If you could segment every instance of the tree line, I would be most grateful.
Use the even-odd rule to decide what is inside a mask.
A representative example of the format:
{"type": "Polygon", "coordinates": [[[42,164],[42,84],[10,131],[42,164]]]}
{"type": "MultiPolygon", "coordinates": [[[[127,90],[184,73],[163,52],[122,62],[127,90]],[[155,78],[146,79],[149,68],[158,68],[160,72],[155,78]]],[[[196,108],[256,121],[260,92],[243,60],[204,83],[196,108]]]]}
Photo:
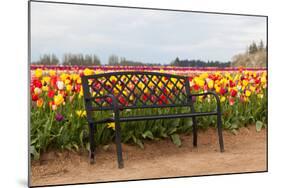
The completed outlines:
{"type": "MultiPolygon", "coordinates": [[[[267,50],[267,46],[265,46],[262,40],[257,44],[256,42],[252,42],[246,49],[244,53],[233,56],[232,61],[223,62],[219,61],[209,61],[197,60],[191,59],[193,60],[185,59],[181,60],[177,57],[172,61],[166,65],[170,66],[191,67],[231,67],[229,66],[235,67],[239,66],[252,67],[262,67],[266,65],[267,50]]],[[[38,61],[32,62],[33,64],[48,65],[57,65],[61,64],[64,65],[85,65],[83,66],[101,65],[102,63],[98,56],[94,54],[77,54],[67,53],[69,54],[64,54],[61,63],[55,54],[45,54],[41,56],[38,61]]],[[[113,55],[109,56],[108,60],[106,64],[113,66],[156,66],[163,65],[163,63],[146,63],[139,61],[128,60],[124,57],[119,57],[113,54],[113,55]]]]}
{"type": "Polygon", "coordinates": [[[177,56],[177,58],[169,64],[172,66],[189,67],[229,67],[231,63],[230,61],[226,62],[216,61],[207,61],[197,60],[191,60],[185,59],[187,60],[180,60],[177,56]]]}
{"type": "MultiPolygon", "coordinates": [[[[44,54],[42,57],[41,55],[38,61],[32,62],[33,64],[48,65],[60,65],[58,64],[67,65],[82,65],[86,66],[97,65],[101,65],[101,61],[97,55],[93,55],[87,54],[86,55],[80,54],[74,54],[68,53],[70,54],[65,54],[62,59],[62,60],[61,64],[59,60],[54,54],[44,54]]],[[[183,66],[196,67],[205,67],[209,66],[214,67],[226,67],[230,65],[230,62],[208,61],[207,62],[200,60],[180,60],[177,56],[176,59],[169,63],[164,65],[176,66],[180,66],[185,67],[183,66]]],[[[107,64],[113,66],[159,66],[164,64],[162,63],[146,63],[139,61],[128,60],[124,57],[119,57],[116,55],[112,55],[110,56],[109,56],[107,64]]]]}
{"type": "Polygon", "coordinates": [[[40,56],[38,61],[32,62],[33,64],[48,65],[60,65],[58,64],[67,65],[84,65],[88,66],[95,65],[101,65],[101,62],[98,56],[96,55],[88,54],[82,55],[84,54],[75,54],[67,53],[69,54],[65,54],[64,53],[63,58],[61,63],[55,54],[45,54],[42,56],[40,56]]]}

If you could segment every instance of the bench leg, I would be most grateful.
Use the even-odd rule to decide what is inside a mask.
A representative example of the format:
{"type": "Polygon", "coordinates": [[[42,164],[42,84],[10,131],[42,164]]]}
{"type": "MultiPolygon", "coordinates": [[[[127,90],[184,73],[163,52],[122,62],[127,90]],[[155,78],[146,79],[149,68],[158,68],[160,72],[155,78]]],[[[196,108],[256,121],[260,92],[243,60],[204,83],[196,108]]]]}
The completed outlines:
{"type": "Polygon", "coordinates": [[[218,113],[217,118],[217,126],[219,139],[220,151],[223,152],[224,152],[224,145],[223,141],[222,128],[222,124],[221,113],[218,113]]]}
{"type": "Polygon", "coordinates": [[[119,122],[115,122],[115,136],[116,148],[117,152],[118,164],[118,168],[123,168],[124,166],[122,154],[121,138],[121,129],[120,124],[119,122]]]}
{"type": "MultiPolygon", "coordinates": [[[[197,126],[196,117],[192,117],[192,124],[193,138],[193,146],[196,147],[197,147],[197,126]]],[[[194,113],[195,111],[193,104],[191,107],[191,112],[194,113]]]]}
{"type": "Polygon", "coordinates": [[[95,163],[95,150],[94,135],[94,125],[95,124],[91,123],[89,125],[90,130],[89,128],[90,145],[89,159],[90,163],[91,164],[95,163]]]}

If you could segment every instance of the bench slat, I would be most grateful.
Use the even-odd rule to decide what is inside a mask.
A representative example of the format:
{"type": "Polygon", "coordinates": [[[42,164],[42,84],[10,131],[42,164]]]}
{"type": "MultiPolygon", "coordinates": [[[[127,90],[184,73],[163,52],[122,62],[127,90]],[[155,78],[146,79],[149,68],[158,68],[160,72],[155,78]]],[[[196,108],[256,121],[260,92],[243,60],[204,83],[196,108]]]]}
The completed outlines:
{"type": "MultiPolygon", "coordinates": [[[[163,119],[178,118],[184,118],[198,116],[203,116],[216,115],[219,113],[215,112],[195,112],[197,113],[192,113],[174,114],[157,115],[149,116],[138,116],[120,117],[120,122],[138,121],[149,120],[163,119]]],[[[105,123],[114,122],[114,118],[112,116],[111,118],[107,118],[93,122],[96,123],[105,123]]]]}

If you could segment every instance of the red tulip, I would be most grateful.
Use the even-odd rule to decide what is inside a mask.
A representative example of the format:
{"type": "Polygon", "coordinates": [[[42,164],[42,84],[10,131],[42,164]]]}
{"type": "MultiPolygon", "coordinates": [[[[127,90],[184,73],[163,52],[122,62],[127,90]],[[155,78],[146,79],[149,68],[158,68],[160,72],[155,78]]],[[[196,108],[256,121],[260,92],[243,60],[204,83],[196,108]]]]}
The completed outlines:
{"type": "Polygon", "coordinates": [[[51,98],[53,98],[55,94],[55,91],[51,90],[48,92],[48,97],[51,98]]]}
{"type": "Polygon", "coordinates": [[[39,97],[37,96],[39,95],[33,94],[32,95],[32,101],[37,101],[39,97]]]}
{"type": "Polygon", "coordinates": [[[122,96],[119,97],[119,102],[124,105],[126,104],[126,101],[124,97],[122,96]]]}
{"type": "Polygon", "coordinates": [[[220,94],[223,95],[228,92],[227,91],[227,90],[223,88],[220,89],[220,94]]]}
{"type": "Polygon", "coordinates": [[[147,101],[148,96],[145,94],[143,96],[142,94],[142,99],[143,101],[147,101]]]}
{"type": "Polygon", "coordinates": [[[41,81],[40,81],[36,79],[34,80],[33,81],[33,85],[36,87],[41,88],[42,86],[42,85],[41,81]]]}
{"type": "Polygon", "coordinates": [[[194,86],[193,84],[193,88],[196,92],[197,91],[200,89],[200,86],[196,84],[194,86]]]}
{"type": "Polygon", "coordinates": [[[255,84],[260,84],[261,80],[260,78],[255,80],[255,84]]]}
{"type": "MultiPolygon", "coordinates": [[[[163,103],[167,103],[168,102],[167,97],[163,94],[160,95],[160,99],[163,103]]],[[[161,102],[161,104],[162,104],[162,103],[161,102]]]]}
{"type": "Polygon", "coordinates": [[[233,89],[230,90],[230,94],[233,98],[234,97],[237,95],[237,91],[233,89]]]}
{"type": "Polygon", "coordinates": [[[231,79],[229,82],[229,86],[232,87],[236,86],[235,85],[235,84],[231,79]]]}
{"type": "Polygon", "coordinates": [[[112,98],[108,97],[106,99],[107,103],[111,104],[112,102],[112,98]]]}
{"type": "Polygon", "coordinates": [[[50,84],[52,87],[57,89],[57,83],[56,85],[57,81],[57,77],[56,76],[52,76],[50,82],[50,84]]]}

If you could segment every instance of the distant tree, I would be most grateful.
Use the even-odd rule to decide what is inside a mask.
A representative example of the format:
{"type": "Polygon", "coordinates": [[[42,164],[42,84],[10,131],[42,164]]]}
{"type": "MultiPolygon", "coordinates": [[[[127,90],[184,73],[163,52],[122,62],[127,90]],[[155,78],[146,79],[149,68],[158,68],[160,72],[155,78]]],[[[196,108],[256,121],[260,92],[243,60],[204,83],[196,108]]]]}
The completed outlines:
{"type": "Polygon", "coordinates": [[[63,61],[63,65],[84,65],[88,66],[95,65],[99,65],[101,64],[99,59],[98,56],[89,54],[84,55],[82,54],[75,54],[67,53],[69,54],[64,54],[63,61]]]}
{"type": "Polygon", "coordinates": [[[101,65],[101,62],[98,56],[94,55],[93,59],[94,57],[93,61],[93,65],[101,65]]]}
{"type": "Polygon", "coordinates": [[[253,42],[249,47],[249,54],[253,54],[257,52],[258,50],[258,48],[255,42],[253,42]]]}
{"type": "Polygon", "coordinates": [[[178,56],[175,60],[170,63],[171,66],[189,67],[228,67],[230,66],[230,62],[224,62],[214,61],[210,61],[208,60],[207,62],[200,60],[187,60],[189,59],[183,60],[179,60],[178,56]]]}
{"type": "Polygon", "coordinates": [[[261,39],[258,47],[259,50],[264,50],[264,44],[262,40],[261,39]]]}
{"type": "Polygon", "coordinates": [[[178,57],[176,57],[176,59],[171,62],[170,65],[175,66],[180,66],[180,61],[178,57]]]}
{"type": "Polygon", "coordinates": [[[108,64],[111,65],[118,65],[119,63],[119,59],[117,55],[111,55],[108,60],[108,64]]]}
{"type": "Polygon", "coordinates": [[[84,61],[84,58],[82,54],[75,54],[67,53],[69,54],[64,54],[63,61],[63,65],[83,65],[84,61]]]}
{"type": "Polygon", "coordinates": [[[36,63],[34,64],[47,65],[55,65],[59,64],[59,59],[55,56],[57,55],[51,54],[45,54],[42,56],[40,56],[39,60],[33,63],[36,63]]]}
{"type": "Polygon", "coordinates": [[[126,59],[125,57],[120,57],[120,64],[125,64],[127,60],[126,59]]]}
{"type": "Polygon", "coordinates": [[[84,65],[88,66],[93,64],[93,56],[91,55],[85,55],[83,65],[84,65]]]}

